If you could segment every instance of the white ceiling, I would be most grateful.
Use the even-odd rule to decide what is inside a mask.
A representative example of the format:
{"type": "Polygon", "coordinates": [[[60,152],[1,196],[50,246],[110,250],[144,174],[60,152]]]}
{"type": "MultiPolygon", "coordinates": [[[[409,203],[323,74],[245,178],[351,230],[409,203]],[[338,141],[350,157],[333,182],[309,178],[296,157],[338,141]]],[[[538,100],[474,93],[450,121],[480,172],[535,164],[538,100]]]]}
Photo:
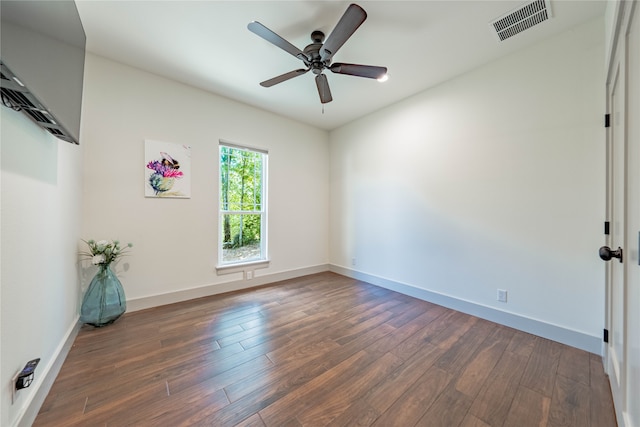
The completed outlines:
{"type": "Polygon", "coordinates": [[[522,5],[524,1],[358,1],[368,14],[367,20],[334,56],[332,61],[387,66],[390,78],[385,84],[369,79],[326,72],[334,101],[321,106],[312,72],[268,88],[260,87],[259,82],[304,66],[301,61],[247,30],[247,24],[255,19],[301,49],[311,42],[310,33],[318,28],[328,36],[350,3],[343,1],[115,1],[76,0],[87,38],[87,49],[92,52],[142,69],[324,129],[330,130],[501,57],[604,14],[606,1],[551,0],[552,18],[501,43],[491,31],[488,23],[522,5]]]}

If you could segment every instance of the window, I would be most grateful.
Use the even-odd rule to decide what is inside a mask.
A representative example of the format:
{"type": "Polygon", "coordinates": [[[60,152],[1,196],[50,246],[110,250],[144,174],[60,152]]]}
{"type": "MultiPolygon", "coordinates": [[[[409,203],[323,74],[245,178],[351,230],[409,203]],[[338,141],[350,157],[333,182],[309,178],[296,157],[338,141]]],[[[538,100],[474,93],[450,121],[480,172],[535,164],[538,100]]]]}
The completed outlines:
{"type": "Polygon", "coordinates": [[[267,152],[239,146],[221,141],[219,148],[220,182],[219,245],[219,266],[247,263],[266,260],[266,178],[267,152]]]}

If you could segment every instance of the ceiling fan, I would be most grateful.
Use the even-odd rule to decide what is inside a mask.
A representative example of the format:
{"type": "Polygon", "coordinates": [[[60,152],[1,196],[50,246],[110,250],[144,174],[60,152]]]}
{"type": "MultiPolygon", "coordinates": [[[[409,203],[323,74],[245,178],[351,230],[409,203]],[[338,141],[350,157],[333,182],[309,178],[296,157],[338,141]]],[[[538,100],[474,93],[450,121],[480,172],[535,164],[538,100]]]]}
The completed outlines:
{"type": "Polygon", "coordinates": [[[316,75],[315,79],[321,103],[327,103],[333,100],[326,76],[323,72],[326,68],[335,73],[375,79],[379,79],[386,75],[387,67],[342,63],[331,63],[333,56],[367,18],[366,12],[359,6],[351,3],[325,42],[325,34],[318,30],[311,32],[312,43],[301,50],[256,20],[248,24],[248,29],[265,40],[284,50],[302,61],[306,67],[288,72],[260,83],[264,87],[270,87],[306,73],[311,70],[316,75]]]}

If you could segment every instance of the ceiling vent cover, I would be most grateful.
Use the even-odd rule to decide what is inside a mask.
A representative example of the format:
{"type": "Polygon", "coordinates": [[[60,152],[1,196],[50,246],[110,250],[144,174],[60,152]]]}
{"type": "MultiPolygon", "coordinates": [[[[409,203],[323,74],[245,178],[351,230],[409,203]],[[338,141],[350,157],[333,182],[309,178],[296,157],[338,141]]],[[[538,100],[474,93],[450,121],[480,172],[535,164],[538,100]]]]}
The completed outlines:
{"type": "Polygon", "coordinates": [[[504,15],[496,19],[490,23],[492,30],[501,42],[521,32],[547,20],[552,16],[549,1],[551,0],[535,0],[524,5],[515,10],[504,15]]]}

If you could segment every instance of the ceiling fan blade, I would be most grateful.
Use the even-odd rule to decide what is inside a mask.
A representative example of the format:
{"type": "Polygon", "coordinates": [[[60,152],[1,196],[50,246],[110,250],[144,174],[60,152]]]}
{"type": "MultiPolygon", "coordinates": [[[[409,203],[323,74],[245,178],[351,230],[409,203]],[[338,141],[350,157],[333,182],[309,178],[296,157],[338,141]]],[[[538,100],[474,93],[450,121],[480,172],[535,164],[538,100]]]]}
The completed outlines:
{"type": "Polygon", "coordinates": [[[282,49],[305,62],[306,66],[310,64],[308,58],[302,51],[280,36],[257,21],[253,21],[248,24],[247,28],[252,32],[278,47],[282,49]]]}
{"type": "Polygon", "coordinates": [[[365,65],[342,63],[333,63],[329,68],[332,72],[340,74],[344,74],[375,79],[378,79],[384,76],[387,72],[387,68],[384,67],[365,65]]]}
{"type": "Polygon", "coordinates": [[[315,79],[319,94],[320,98],[322,104],[327,103],[332,101],[332,97],[331,93],[326,76],[326,75],[322,74],[318,74],[315,79]]]}
{"type": "Polygon", "coordinates": [[[355,4],[351,4],[347,9],[331,33],[322,47],[320,54],[323,62],[330,60],[333,56],[365,20],[367,16],[366,12],[359,6],[355,4]]]}
{"type": "Polygon", "coordinates": [[[310,70],[308,69],[296,69],[298,70],[291,71],[275,77],[271,79],[261,82],[260,85],[264,87],[270,87],[277,84],[298,76],[304,74],[310,70]]]}

